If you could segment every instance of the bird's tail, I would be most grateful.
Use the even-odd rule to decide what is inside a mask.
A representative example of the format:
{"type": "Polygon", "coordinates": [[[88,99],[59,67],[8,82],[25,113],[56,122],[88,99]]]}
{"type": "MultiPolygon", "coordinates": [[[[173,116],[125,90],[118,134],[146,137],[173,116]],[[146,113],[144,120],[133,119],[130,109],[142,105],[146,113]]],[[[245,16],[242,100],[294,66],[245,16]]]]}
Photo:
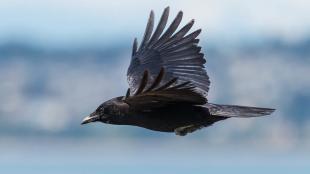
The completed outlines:
{"type": "Polygon", "coordinates": [[[208,108],[211,115],[226,117],[245,117],[243,118],[250,117],[257,117],[262,116],[269,115],[275,111],[275,109],[266,108],[262,108],[245,106],[228,105],[224,105],[208,103],[204,106],[208,108]]]}

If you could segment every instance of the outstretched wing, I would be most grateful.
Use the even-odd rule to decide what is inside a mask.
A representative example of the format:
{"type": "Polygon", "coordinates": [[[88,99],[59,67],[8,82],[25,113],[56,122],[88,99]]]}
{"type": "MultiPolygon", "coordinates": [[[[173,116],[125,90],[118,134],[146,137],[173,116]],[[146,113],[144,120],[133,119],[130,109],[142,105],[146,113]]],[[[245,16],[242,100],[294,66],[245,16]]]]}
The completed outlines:
{"type": "MultiPolygon", "coordinates": [[[[161,83],[166,83],[173,78],[177,78],[179,80],[175,84],[180,84],[185,82],[189,82],[194,86],[196,91],[204,96],[206,96],[209,89],[210,81],[203,64],[206,62],[204,56],[201,52],[201,47],[197,46],[199,39],[195,38],[200,34],[201,30],[197,30],[189,34],[187,34],[193,25],[195,20],[192,20],[178,31],[176,31],[181,21],[183,13],[180,11],[169,27],[163,32],[167,23],[169,12],[169,6],[164,11],[158,24],[153,34],[154,20],[154,13],[151,11],[144,36],[138,49],[137,39],[134,40],[131,62],[127,74],[128,80],[131,92],[136,92],[138,89],[142,79],[141,76],[147,69],[150,81],[153,81],[162,67],[165,68],[166,73],[161,83]]],[[[151,83],[147,83],[145,87],[150,87],[151,83]]]]}
{"type": "Polygon", "coordinates": [[[171,79],[162,85],[160,85],[164,77],[165,72],[162,67],[160,71],[153,82],[149,81],[149,75],[148,71],[144,71],[143,76],[139,85],[136,91],[133,95],[130,95],[130,90],[129,88],[126,97],[122,100],[137,109],[146,109],[163,107],[168,105],[177,104],[204,105],[207,101],[207,99],[199,93],[195,92],[194,87],[190,82],[184,82],[177,85],[178,78],[171,79]],[[152,84],[148,87],[146,87],[147,84],[152,84]]]}

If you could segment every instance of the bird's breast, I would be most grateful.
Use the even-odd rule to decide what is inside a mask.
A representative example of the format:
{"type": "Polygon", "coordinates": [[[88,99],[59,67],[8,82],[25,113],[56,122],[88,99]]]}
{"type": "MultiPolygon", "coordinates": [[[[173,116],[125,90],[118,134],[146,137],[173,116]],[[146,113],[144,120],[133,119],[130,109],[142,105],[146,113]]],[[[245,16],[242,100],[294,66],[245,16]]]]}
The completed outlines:
{"type": "Polygon", "coordinates": [[[163,108],[148,110],[136,111],[127,116],[127,124],[146,128],[157,131],[168,132],[173,132],[176,128],[185,126],[193,124],[199,124],[205,121],[207,116],[209,116],[208,110],[202,107],[196,106],[171,106],[163,108]]]}

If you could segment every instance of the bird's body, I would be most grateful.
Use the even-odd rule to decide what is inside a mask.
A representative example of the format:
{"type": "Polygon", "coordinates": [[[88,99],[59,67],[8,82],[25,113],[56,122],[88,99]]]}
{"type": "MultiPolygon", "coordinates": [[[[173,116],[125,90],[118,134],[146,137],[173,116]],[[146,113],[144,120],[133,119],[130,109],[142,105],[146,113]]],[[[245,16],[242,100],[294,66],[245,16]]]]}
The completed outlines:
{"type": "Polygon", "coordinates": [[[172,22],[170,26],[164,31],[167,23],[169,12],[168,6],[164,11],[158,25],[153,33],[154,21],[154,14],[151,12],[142,42],[138,48],[137,39],[134,40],[131,62],[127,74],[129,86],[126,96],[117,97],[107,101],[102,104],[89,116],[84,119],[82,124],[98,121],[111,124],[120,125],[131,125],[145,128],[156,131],[167,132],[174,132],[178,135],[185,135],[201,128],[209,126],[218,121],[233,117],[257,117],[271,114],[275,109],[229,105],[223,105],[208,103],[207,96],[209,89],[210,81],[204,67],[205,62],[204,55],[200,52],[202,48],[198,46],[199,39],[196,38],[201,31],[200,29],[188,34],[187,34],[195,22],[192,20],[178,31],[176,31],[181,21],[183,13],[179,12],[177,16],[172,22]]]}
{"type": "Polygon", "coordinates": [[[135,113],[137,122],[137,126],[143,127],[149,129],[157,131],[166,132],[173,132],[179,128],[192,126],[199,127],[202,125],[207,125],[207,123],[211,121],[215,117],[212,117],[206,108],[200,106],[184,105],[173,105],[153,110],[149,110],[143,111],[139,113],[135,113]]]}
{"type": "Polygon", "coordinates": [[[109,101],[109,106],[106,107],[106,116],[111,115],[111,117],[106,120],[102,120],[103,122],[111,124],[120,125],[129,125],[141,127],[152,130],[156,131],[167,132],[174,132],[180,135],[188,133],[183,131],[192,131],[204,127],[211,125],[215,122],[221,120],[228,118],[226,117],[218,116],[214,116],[210,114],[209,109],[205,106],[183,104],[173,105],[169,105],[155,109],[137,109],[123,102],[124,95],[113,99],[109,101]]]}

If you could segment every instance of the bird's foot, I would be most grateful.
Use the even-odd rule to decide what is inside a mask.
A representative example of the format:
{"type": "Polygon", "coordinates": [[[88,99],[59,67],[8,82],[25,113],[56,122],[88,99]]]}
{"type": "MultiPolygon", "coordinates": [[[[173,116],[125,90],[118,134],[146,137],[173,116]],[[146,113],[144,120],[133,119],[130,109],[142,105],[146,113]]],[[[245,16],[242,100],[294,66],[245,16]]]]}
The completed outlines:
{"type": "Polygon", "coordinates": [[[188,133],[191,133],[200,128],[200,126],[192,125],[187,125],[189,126],[185,126],[177,128],[174,130],[175,134],[180,136],[184,136],[188,133]]]}

